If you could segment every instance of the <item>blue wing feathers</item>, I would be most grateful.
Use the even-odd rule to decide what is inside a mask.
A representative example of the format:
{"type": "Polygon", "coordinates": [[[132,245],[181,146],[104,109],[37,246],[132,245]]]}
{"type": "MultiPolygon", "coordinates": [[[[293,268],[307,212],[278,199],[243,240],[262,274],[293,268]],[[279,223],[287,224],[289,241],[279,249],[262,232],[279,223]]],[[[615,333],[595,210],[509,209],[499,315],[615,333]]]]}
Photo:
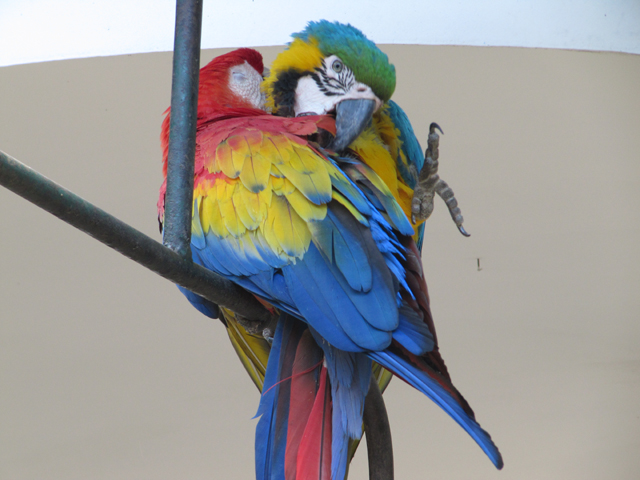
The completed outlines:
{"type": "Polygon", "coordinates": [[[372,274],[367,253],[362,246],[362,226],[350,217],[351,222],[345,222],[336,216],[336,211],[342,210],[341,206],[332,204],[324,220],[312,223],[312,233],[314,241],[329,262],[333,262],[344,276],[352,289],[367,292],[371,289],[372,279],[372,274]]]}
{"type": "Polygon", "coordinates": [[[435,343],[432,333],[425,322],[422,314],[410,308],[404,301],[399,314],[400,321],[398,327],[393,333],[393,339],[395,340],[412,353],[419,356],[434,349],[435,343]]]}
{"type": "MultiPolygon", "coordinates": [[[[372,359],[401,377],[440,406],[472,436],[499,469],[502,465],[500,454],[488,435],[477,423],[470,408],[450,383],[437,349],[425,286],[421,286],[422,271],[418,254],[409,237],[415,232],[394,198],[377,189],[369,171],[352,159],[336,161],[327,158],[347,175],[331,174],[332,185],[362,216],[359,221],[350,210],[324,193],[321,199],[316,191],[304,193],[313,203],[328,205],[325,219],[307,222],[312,240],[302,258],[288,258],[273,251],[261,234],[249,233],[240,238],[229,236],[221,239],[212,231],[204,232],[198,218],[193,221],[192,249],[194,261],[221,274],[280,309],[282,315],[276,330],[265,377],[263,393],[257,415],[260,419],[256,431],[256,475],[259,480],[284,479],[285,469],[294,468],[285,454],[289,435],[299,436],[307,426],[296,422],[295,431],[289,432],[291,401],[291,378],[298,345],[307,327],[313,335],[315,348],[322,348],[331,391],[332,413],[331,469],[333,479],[343,479],[346,471],[349,439],[361,438],[364,400],[368,391],[372,359]]],[[[392,102],[388,112],[401,133],[402,147],[409,165],[399,165],[401,176],[411,186],[411,165],[420,170],[424,159],[419,144],[403,111],[392,102]]],[[[204,315],[217,316],[216,306],[189,292],[184,293],[204,315]]]]}
{"type": "MultiPolygon", "coordinates": [[[[312,326],[330,343],[343,350],[354,351],[384,348],[391,341],[391,334],[372,327],[356,308],[353,300],[358,294],[347,285],[341,273],[326,263],[322,255],[312,244],[302,261],[283,269],[288,286],[304,319],[312,326]],[[357,348],[344,348],[353,343],[357,348]],[[305,299],[312,299],[311,304],[305,299]]],[[[378,292],[371,291],[371,298],[378,292]]]]}

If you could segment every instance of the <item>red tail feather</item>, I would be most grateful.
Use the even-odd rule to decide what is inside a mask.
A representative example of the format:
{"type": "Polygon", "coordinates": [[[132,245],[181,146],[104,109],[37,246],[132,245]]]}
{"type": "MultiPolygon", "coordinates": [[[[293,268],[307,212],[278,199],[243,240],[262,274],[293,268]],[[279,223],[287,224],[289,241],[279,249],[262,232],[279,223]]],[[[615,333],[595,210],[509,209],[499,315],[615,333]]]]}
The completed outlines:
{"type": "Polygon", "coordinates": [[[311,415],[318,386],[317,379],[318,375],[317,368],[321,366],[322,360],[322,352],[318,347],[307,329],[302,336],[296,350],[296,356],[292,371],[286,452],[285,457],[285,479],[290,480],[296,479],[297,461],[300,443],[311,415]]]}
{"type": "Polygon", "coordinates": [[[297,480],[331,480],[332,407],[330,386],[327,380],[327,369],[323,366],[320,376],[320,384],[310,416],[299,446],[297,462],[297,480]]]}

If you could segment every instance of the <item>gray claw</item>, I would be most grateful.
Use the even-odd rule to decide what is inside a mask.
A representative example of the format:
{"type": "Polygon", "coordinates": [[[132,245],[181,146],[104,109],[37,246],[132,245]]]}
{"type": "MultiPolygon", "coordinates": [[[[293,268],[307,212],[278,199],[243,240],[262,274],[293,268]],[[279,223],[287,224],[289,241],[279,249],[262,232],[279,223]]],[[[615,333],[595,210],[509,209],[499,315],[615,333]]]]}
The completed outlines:
{"type": "Polygon", "coordinates": [[[466,237],[470,237],[470,234],[464,229],[462,225],[458,225],[458,228],[460,232],[461,233],[466,237]]]}
{"type": "Polygon", "coordinates": [[[464,236],[470,236],[462,226],[463,218],[456,199],[452,190],[445,181],[440,178],[437,173],[439,164],[438,162],[439,154],[439,137],[435,130],[443,132],[437,123],[433,122],[429,128],[428,147],[425,153],[425,162],[418,176],[418,181],[414,190],[414,195],[412,201],[412,221],[414,224],[419,221],[428,219],[434,208],[434,197],[436,193],[444,200],[448,208],[452,218],[459,230],[464,236]]]}

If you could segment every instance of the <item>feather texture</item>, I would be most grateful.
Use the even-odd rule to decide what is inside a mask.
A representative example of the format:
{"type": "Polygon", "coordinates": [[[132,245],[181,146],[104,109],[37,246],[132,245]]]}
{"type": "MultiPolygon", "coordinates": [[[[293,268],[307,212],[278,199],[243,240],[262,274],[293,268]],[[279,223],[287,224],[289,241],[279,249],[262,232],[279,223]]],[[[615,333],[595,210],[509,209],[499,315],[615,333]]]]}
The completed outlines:
{"type": "MultiPolygon", "coordinates": [[[[416,159],[408,159],[397,129],[389,128],[390,115],[372,123],[372,138],[347,159],[330,156],[313,142],[323,131],[336,132],[333,118],[326,116],[307,116],[295,119],[274,117],[213,90],[205,103],[206,116],[199,113],[195,168],[192,253],[194,261],[225,276],[280,311],[281,316],[270,348],[257,336],[251,342],[231,312],[223,311],[232,343],[256,384],[264,383],[255,438],[257,479],[344,478],[350,451],[362,433],[362,411],[371,373],[371,359],[395,373],[436,402],[473,437],[497,466],[502,467],[500,454],[487,433],[479,426],[469,405],[454,387],[439,352],[418,250],[411,237],[415,232],[405,213],[410,187],[402,167],[416,159]]],[[[204,314],[211,314],[206,303],[189,297],[204,314]]],[[[163,190],[158,209],[162,218],[163,190]]]]}

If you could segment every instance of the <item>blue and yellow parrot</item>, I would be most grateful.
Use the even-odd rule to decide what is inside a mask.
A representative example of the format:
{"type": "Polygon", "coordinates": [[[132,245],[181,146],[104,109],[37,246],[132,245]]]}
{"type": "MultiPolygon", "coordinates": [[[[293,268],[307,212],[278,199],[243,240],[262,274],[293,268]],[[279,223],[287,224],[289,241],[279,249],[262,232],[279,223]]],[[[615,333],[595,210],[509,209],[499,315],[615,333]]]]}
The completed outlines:
{"type": "MultiPolygon", "coordinates": [[[[415,233],[396,194],[355,147],[346,157],[332,154],[352,143],[354,133],[345,120],[344,109],[338,104],[335,126],[332,117],[311,114],[293,119],[263,114],[260,90],[262,63],[258,53],[245,49],[217,58],[202,70],[198,116],[192,250],[195,261],[239,284],[281,312],[265,376],[256,441],[257,478],[345,478],[348,441],[361,437],[362,409],[371,373],[372,358],[433,399],[470,433],[498,467],[502,466],[500,455],[488,436],[474,420],[473,413],[452,385],[437,350],[418,250],[411,237],[415,233]],[[320,145],[324,132],[337,133],[324,150],[320,145]]],[[[352,101],[372,93],[373,108],[379,108],[392,92],[377,85],[368,92],[364,87],[352,101]]],[[[191,295],[190,299],[204,312],[207,305],[191,295]]],[[[353,74],[345,55],[341,71],[353,74]]],[[[165,148],[168,129],[162,131],[165,148]]]]}
{"type": "MultiPolygon", "coordinates": [[[[385,55],[359,31],[347,25],[323,21],[310,24],[306,31],[296,35],[287,49],[277,57],[263,88],[266,92],[268,109],[278,115],[292,117],[312,112],[317,114],[338,111],[339,120],[346,119],[344,123],[353,122],[351,129],[357,132],[359,122],[365,121],[371,124],[349,145],[383,180],[409,217],[411,210],[411,199],[418,172],[422,169],[424,157],[407,116],[398,105],[389,99],[395,85],[395,71],[385,55]],[[335,72],[343,64],[333,52],[340,52],[356,70],[357,78],[349,66],[345,66],[344,72],[335,72]],[[381,92],[378,97],[368,83],[372,84],[381,92]],[[379,82],[377,70],[387,78],[379,82]],[[316,39],[324,38],[329,40],[322,43],[316,39]],[[365,49],[369,54],[359,56],[365,49]],[[340,85],[350,81],[351,85],[340,85]],[[334,68],[332,61],[337,60],[334,68]]],[[[244,322],[245,330],[236,320],[233,313],[223,309],[232,343],[256,385],[261,389],[270,346],[262,337],[262,330],[244,322]]],[[[374,372],[382,391],[388,384],[392,375],[375,365],[374,372]]],[[[424,226],[418,221],[415,238],[420,249],[424,226]]],[[[342,150],[346,145],[334,146],[342,150]]],[[[352,139],[353,135],[342,137],[352,139]]]]}

